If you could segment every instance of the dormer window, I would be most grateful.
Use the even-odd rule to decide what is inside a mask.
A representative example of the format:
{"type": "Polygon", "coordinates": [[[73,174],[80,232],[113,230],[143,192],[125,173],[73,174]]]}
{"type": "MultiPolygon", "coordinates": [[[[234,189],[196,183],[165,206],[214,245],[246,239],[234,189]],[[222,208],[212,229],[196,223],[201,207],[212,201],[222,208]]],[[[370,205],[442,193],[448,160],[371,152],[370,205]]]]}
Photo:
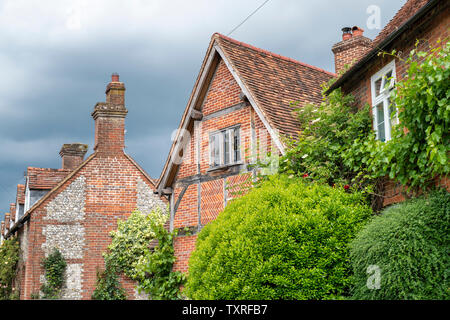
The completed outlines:
{"type": "Polygon", "coordinates": [[[398,119],[395,108],[392,104],[390,95],[395,85],[396,76],[395,71],[395,61],[394,60],[374,75],[371,78],[372,103],[373,109],[374,129],[376,133],[376,138],[383,142],[388,141],[392,138],[391,133],[393,125],[398,124],[398,119]]]}
{"type": "Polygon", "coordinates": [[[215,132],[210,135],[209,143],[210,153],[210,167],[213,168],[230,165],[238,163],[241,159],[240,144],[240,127],[232,127],[215,132]]]}

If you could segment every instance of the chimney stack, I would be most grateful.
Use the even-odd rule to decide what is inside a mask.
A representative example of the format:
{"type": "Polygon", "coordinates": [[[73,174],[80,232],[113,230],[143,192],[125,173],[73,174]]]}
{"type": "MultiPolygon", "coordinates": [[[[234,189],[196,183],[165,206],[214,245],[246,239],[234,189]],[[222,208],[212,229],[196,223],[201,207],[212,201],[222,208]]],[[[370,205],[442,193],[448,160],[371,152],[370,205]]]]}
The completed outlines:
{"type": "Polygon", "coordinates": [[[5,235],[7,234],[10,229],[10,213],[5,213],[5,235]]]}
{"type": "Polygon", "coordinates": [[[74,170],[76,168],[84,161],[84,157],[88,149],[88,145],[79,143],[73,143],[71,144],[64,144],[61,149],[59,153],[62,159],[62,169],[74,170]]]}
{"type": "Polygon", "coordinates": [[[364,30],[356,26],[352,28],[348,27],[342,28],[342,41],[336,44],[332,47],[332,51],[335,57],[335,72],[338,74],[344,69],[346,65],[351,65],[358,60],[371,48],[372,40],[368,38],[363,36],[364,30]]]}
{"type": "Polygon", "coordinates": [[[115,73],[111,77],[111,81],[106,88],[106,102],[100,102],[95,105],[92,115],[95,121],[95,143],[94,150],[100,155],[108,156],[123,152],[125,135],[125,118],[128,111],[125,106],[125,88],[124,83],[119,81],[119,75],[115,73]]]}
{"type": "Polygon", "coordinates": [[[15,222],[16,212],[16,204],[12,203],[10,205],[10,216],[11,214],[10,218],[11,222],[10,223],[11,227],[15,222]]]}
{"type": "Polygon", "coordinates": [[[5,234],[5,222],[3,221],[1,221],[1,235],[4,236],[5,234]]]}

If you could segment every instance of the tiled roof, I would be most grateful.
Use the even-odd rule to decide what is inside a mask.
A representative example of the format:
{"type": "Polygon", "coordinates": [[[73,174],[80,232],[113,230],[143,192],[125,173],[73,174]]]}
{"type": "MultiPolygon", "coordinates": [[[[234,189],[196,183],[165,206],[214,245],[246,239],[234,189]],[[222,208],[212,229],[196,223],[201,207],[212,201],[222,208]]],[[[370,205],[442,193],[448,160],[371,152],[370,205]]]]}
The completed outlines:
{"type": "Polygon", "coordinates": [[[373,47],[376,47],[393,32],[395,31],[405,23],[419,11],[423,6],[427,4],[430,0],[408,0],[390,21],[383,29],[373,41],[373,47]]]}
{"type": "Polygon", "coordinates": [[[28,187],[31,189],[52,189],[71,172],[71,170],[63,169],[55,169],[41,168],[27,167],[28,187]]]}
{"type": "Polygon", "coordinates": [[[331,79],[335,74],[313,66],[257,48],[216,33],[214,36],[243,83],[248,89],[271,125],[281,133],[288,136],[297,136],[299,126],[293,111],[300,106],[310,103],[320,103],[322,98],[321,85],[331,79]],[[291,106],[290,103],[299,101],[298,106],[291,106]]]}
{"type": "Polygon", "coordinates": [[[25,202],[25,186],[18,183],[17,188],[16,200],[18,204],[24,204],[25,202]]]}

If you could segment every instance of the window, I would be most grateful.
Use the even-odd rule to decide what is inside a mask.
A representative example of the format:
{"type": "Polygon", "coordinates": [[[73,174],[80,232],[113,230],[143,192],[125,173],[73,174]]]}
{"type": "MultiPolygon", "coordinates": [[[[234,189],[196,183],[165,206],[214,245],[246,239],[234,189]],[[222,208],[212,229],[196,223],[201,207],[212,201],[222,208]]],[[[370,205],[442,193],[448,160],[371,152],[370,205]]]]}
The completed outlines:
{"type": "Polygon", "coordinates": [[[216,167],[234,164],[241,160],[240,147],[240,127],[231,127],[214,133],[210,135],[210,167],[216,167]]]}
{"type": "Polygon", "coordinates": [[[373,76],[372,75],[371,82],[372,100],[374,123],[374,127],[377,139],[381,141],[389,141],[391,138],[391,132],[392,126],[398,123],[398,120],[395,107],[391,105],[390,95],[395,85],[395,61],[393,61],[387,65],[373,76]]]}

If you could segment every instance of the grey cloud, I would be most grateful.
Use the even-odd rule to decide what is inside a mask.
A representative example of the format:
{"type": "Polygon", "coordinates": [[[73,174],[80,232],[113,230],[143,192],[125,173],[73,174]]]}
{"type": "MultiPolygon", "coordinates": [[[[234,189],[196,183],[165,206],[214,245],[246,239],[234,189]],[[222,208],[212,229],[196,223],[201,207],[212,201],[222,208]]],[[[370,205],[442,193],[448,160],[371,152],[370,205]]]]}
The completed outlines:
{"type": "MultiPolygon", "coordinates": [[[[226,34],[259,5],[263,0],[195,1],[126,1],[110,0],[88,1],[53,1],[3,0],[0,4],[0,57],[0,142],[3,148],[0,152],[0,213],[8,211],[9,203],[15,200],[15,185],[21,181],[26,166],[49,167],[60,167],[59,148],[63,143],[74,142],[88,143],[92,150],[94,123],[90,114],[96,102],[104,100],[104,90],[112,72],[118,72],[127,87],[126,102],[129,112],[127,119],[127,153],[134,157],[153,178],[158,178],[170,147],[170,133],[177,127],[195,81],[211,36],[215,32],[226,34]]],[[[368,36],[374,38],[380,30],[366,30],[367,6],[374,4],[381,8],[383,26],[406,1],[378,0],[306,1],[272,0],[231,35],[235,39],[332,71],[334,67],[331,46],[341,38],[341,27],[358,25],[365,29],[368,36]]]]}

